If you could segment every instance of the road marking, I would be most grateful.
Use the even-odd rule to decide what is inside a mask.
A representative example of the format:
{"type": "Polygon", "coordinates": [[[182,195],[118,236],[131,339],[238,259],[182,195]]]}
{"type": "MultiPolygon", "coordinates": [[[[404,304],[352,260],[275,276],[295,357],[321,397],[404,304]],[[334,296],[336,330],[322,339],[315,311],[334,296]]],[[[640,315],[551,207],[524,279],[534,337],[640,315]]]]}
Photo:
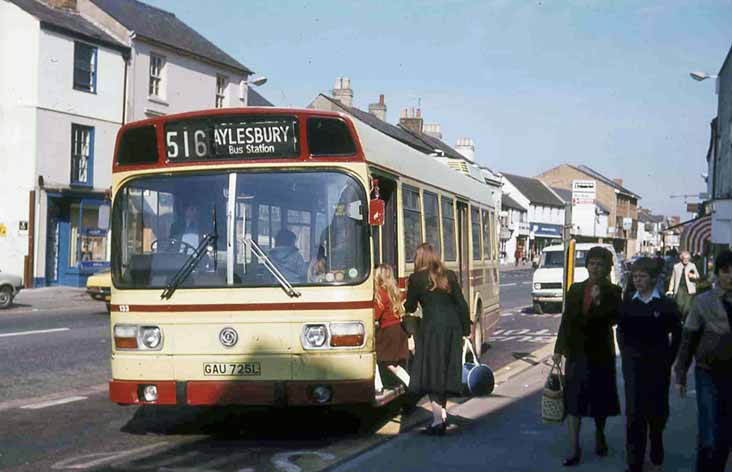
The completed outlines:
{"type": "Polygon", "coordinates": [[[39,330],[31,331],[24,331],[20,332],[4,333],[0,334],[0,337],[22,336],[26,335],[37,334],[67,331],[71,328],[58,328],[56,329],[39,330]]]}
{"type": "Polygon", "coordinates": [[[503,287],[514,286],[518,284],[516,283],[503,283],[505,284],[500,284],[499,287],[503,287]]]}
{"type": "Polygon", "coordinates": [[[56,400],[73,396],[90,396],[108,391],[108,383],[82,388],[76,389],[68,391],[55,393],[33,398],[27,398],[11,400],[0,402],[0,411],[16,408],[31,404],[56,400]]]}
{"type": "Polygon", "coordinates": [[[23,409],[33,409],[31,410],[39,409],[73,402],[87,399],[89,397],[83,396],[75,396],[50,401],[26,405],[19,408],[23,409]]]}
{"type": "Polygon", "coordinates": [[[77,469],[88,469],[106,463],[110,463],[127,456],[139,454],[169,444],[165,441],[133,449],[116,452],[98,453],[88,454],[64,460],[53,464],[51,468],[55,470],[77,469]]]}

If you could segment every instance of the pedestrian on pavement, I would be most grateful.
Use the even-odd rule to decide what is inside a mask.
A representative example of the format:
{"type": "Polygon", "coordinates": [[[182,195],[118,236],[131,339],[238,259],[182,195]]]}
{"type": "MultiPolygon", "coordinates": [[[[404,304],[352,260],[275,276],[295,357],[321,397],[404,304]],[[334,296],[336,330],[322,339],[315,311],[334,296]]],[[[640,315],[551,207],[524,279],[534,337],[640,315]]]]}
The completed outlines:
{"type": "Polygon", "coordinates": [[[520,248],[518,247],[517,247],[514,254],[515,258],[515,266],[518,266],[520,262],[522,253],[520,248]]]}
{"type": "Polygon", "coordinates": [[[644,463],[647,437],[650,437],[650,458],[655,467],[660,467],[664,461],[663,433],[669,414],[669,394],[671,371],[681,340],[681,320],[678,308],[672,299],[662,296],[656,287],[656,279],[658,275],[658,262],[643,256],[633,263],[631,270],[635,293],[623,303],[619,313],[617,333],[622,363],[626,403],[626,459],[629,472],[642,472],[644,463]]]}
{"type": "Polygon", "coordinates": [[[683,329],[681,345],[675,369],[677,387],[680,397],[685,397],[687,372],[694,357],[696,362],[695,377],[698,419],[697,457],[696,472],[723,472],[725,467],[732,443],[732,251],[724,250],[716,257],[714,271],[717,278],[717,286],[695,298],[683,329]]]}
{"type": "Polygon", "coordinates": [[[382,378],[386,387],[393,387],[399,382],[409,385],[409,377],[405,369],[409,353],[407,334],[401,325],[401,318],[403,311],[403,306],[400,293],[394,275],[392,267],[387,264],[380,264],[375,269],[374,302],[375,300],[374,318],[378,325],[375,335],[375,348],[378,367],[382,378]]]}
{"type": "Polygon", "coordinates": [[[675,298],[684,319],[688,314],[693,296],[696,292],[696,281],[699,277],[699,273],[694,263],[690,262],[690,255],[688,251],[682,251],[680,255],[680,262],[674,265],[669,282],[667,293],[675,298]]]}
{"type": "Polygon", "coordinates": [[[616,381],[614,338],[612,328],[616,322],[621,301],[621,289],[609,281],[613,263],[612,253],[603,247],[595,246],[588,251],[585,264],[589,274],[589,279],[572,285],[569,289],[554,351],[554,362],[559,362],[565,356],[565,399],[570,441],[571,455],[562,461],[564,466],[575,466],[580,462],[581,454],[579,439],[581,417],[593,417],[595,422],[595,453],[600,456],[606,456],[608,452],[604,431],[607,416],[617,416],[620,412],[616,381]]]}
{"type": "Polygon", "coordinates": [[[422,321],[416,334],[414,363],[411,368],[410,391],[417,395],[429,395],[434,420],[422,433],[430,435],[444,435],[446,428],[447,413],[445,409],[447,396],[460,396],[462,392],[462,382],[461,378],[463,337],[470,335],[470,322],[468,306],[464,298],[455,273],[446,269],[430,243],[424,243],[416,248],[415,271],[408,280],[405,310],[409,313],[414,312],[419,304],[422,310],[422,321]]]}

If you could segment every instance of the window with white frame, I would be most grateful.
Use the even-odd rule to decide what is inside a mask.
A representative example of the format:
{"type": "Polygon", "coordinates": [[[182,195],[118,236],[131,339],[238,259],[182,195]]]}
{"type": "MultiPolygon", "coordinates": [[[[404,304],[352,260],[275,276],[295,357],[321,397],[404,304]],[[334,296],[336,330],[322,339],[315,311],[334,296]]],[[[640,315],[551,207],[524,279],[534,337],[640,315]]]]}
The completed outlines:
{"type": "Polygon", "coordinates": [[[94,93],[96,92],[97,60],[97,48],[88,44],[80,42],[74,42],[74,60],[73,83],[73,89],[94,93]]]}
{"type": "Polygon", "coordinates": [[[94,128],[87,126],[72,124],[71,147],[71,184],[93,185],[92,173],[93,167],[93,150],[94,128]]]}
{"type": "Polygon", "coordinates": [[[149,96],[161,98],[164,96],[163,83],[163,76],[165,64],[165,58],[159,55],[151,54],[150,57],[149,80],[149,96]]]}
{"type": "Polygon", "coordinates": [[[216,80],[216,89],[215,108],[224,108],[226,86],[227,84],[227,79],[225,76],[217,75],[216,80]]]}

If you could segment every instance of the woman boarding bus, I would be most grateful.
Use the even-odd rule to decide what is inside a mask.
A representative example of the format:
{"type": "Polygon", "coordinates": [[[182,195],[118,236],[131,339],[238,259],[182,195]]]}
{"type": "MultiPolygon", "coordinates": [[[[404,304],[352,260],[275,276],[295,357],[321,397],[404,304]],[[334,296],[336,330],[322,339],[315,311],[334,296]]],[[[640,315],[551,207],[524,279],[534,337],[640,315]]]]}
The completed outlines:
{"type": "MultiPolygon", "coordinates": [[[[477,259],[467,250],[453,264],[465,263],[465,276],[482,279],[469,287],[476,295],[492,263],[495,235],[481,233],[495,230],[494,211],[484,185],[446,168],[420,153],[370,153],[364,149],[362,131],[345,115],[307,110],[249,108],[205,111],[156,118],[126,125],[119,132],[113,173],[112,250],[112,361],[111,400],[121,404],[180,404],[315,405],[375,403],[374,378],[373,264],[396,254],[400,281],[411,269],[403,254],[426,223],[413,218],[407,222],[398,202],[402,186],[388,186],[401,179],[400,167],[419,156],[421,167],[438,166],[449,177],[431,185],[443,205],[449,200],[453,215],[438,216],[438,238],[456,250],[487,246],[477,259]],[[374,172],[394,178],[384,186],[389,197],[385,208],[370,201],[374,172]],[[468,208],[486,216],[474,223],[467,222],[468,208]],[[180,227],[195,228],[195,238],[181,235],[180,227]],[[287,265],[279,255],[285,241],[287,252],[287,265]],[[471,223],[479,230],[476,237],[467,229],[471,223]],[[417,221],[420,230],[406,235],[417,221]]],[[[481,307],[497,305],[497,274],[494,269],[493,284],[486,289],[474,322],[482,327],[476,337],[482,340],[494,322],[481,307]]],[[[389,402],[395,395],[380,396],[378,403],[389,402]]]]}

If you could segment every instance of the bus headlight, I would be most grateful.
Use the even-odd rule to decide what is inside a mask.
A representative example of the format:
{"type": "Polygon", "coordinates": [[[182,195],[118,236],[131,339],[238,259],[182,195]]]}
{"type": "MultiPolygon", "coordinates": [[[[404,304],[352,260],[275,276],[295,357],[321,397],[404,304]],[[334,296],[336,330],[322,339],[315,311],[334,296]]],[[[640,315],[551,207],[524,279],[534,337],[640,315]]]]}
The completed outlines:
{"type": "Polygon", "coordinates": [[[359,347],[363,345],[365,337],[365,328],[362,322],[339,322],[337,323],[330,323],[330,345],[333,347],[359,347]]]}
{"type": "Polygon", "coordinates": [[[535,283],[533,284],[534,290],[540,290],[541,288],[541,284],[539,283],[535,283]]]}
{"type": "Polygon", "coordinates": [[[148,349],[158,349],[161,345],[162,337],[162,333],[159,327],[155,326],[142,326],[140,329],[140,337],[143,345],[148,349]]]}
{"type": "Polygon", "coordinates": [[[311,324],[304,327],[302,338],[303,347],[306,349],[311,348],[322,348],[326,343],[328,336],[327,327],[323,324],[311,324]]]}

